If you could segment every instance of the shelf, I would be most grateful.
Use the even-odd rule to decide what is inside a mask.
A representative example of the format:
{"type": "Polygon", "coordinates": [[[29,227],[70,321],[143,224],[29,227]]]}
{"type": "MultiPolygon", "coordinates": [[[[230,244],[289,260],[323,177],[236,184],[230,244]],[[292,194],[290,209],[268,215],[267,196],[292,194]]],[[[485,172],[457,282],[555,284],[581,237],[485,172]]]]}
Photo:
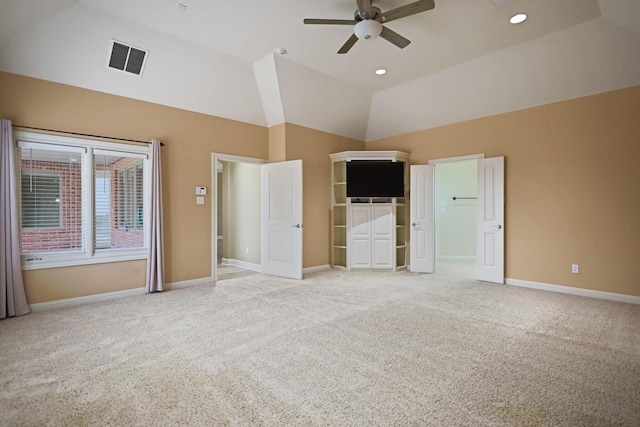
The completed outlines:
{"type": "Polygon", "coordinates": [[[334,182],[334,185],[345,185],[347,184],[346,181],[343,181],[339,182],[334,182]]]}
{"type": "Polygon", "coordinates": [[[338,183],[342,183],[342,182],[346,183],[346,161],[338,161],[333,163],[333,171],[334,175],[333,178],[334,182],[338,183]]]}
{"type": "Polygon", "coordinates": [[[337,224],[335,225],[334,226],[334,227],[345,228],[346,228],[346,225],[341,225],[337,224]]]}
{"type": "Polygon", "coordinates": [[[345,249],[347,248],[345,244],[345,246],[339,245],[333,247],[336,249],[345,249]]]}

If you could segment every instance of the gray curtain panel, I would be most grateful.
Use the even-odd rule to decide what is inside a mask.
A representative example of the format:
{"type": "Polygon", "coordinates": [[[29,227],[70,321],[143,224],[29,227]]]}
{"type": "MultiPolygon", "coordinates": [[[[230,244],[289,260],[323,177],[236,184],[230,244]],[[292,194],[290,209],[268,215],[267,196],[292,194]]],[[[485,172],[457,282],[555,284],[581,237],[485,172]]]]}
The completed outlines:
{"type": "Polygon", "coordinates": [[[146,277],[146,292],[160,292],[164,290],[164,261],[163,238],[162,184],[161,175],[161,144],[159,140],[152,140],[151,144],[150,167],[151,194],[150,201],[150,218],[149,247],[146,277]]]}
{"type": "Polygon", "coordinates": [[[19,247],[19,228],[17,202],[17,183],[15,155],[15,148],[12,133],[12,126],[10,120],[0,120],[0,139],[0,319],[27,314],[30,310],[26,297],[22,274],[19,247]]]}

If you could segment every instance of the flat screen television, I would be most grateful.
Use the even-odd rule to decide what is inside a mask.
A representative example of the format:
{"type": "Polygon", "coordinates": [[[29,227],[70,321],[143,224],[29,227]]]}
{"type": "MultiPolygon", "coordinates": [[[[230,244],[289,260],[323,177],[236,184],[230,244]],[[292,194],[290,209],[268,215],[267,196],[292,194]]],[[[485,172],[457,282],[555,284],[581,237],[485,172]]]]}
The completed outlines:
{"type": "Polygon", "coordinates": [[[404,162],[356,160],[346,162],[347,182],[347,197],[404,197],[404,162]]]}

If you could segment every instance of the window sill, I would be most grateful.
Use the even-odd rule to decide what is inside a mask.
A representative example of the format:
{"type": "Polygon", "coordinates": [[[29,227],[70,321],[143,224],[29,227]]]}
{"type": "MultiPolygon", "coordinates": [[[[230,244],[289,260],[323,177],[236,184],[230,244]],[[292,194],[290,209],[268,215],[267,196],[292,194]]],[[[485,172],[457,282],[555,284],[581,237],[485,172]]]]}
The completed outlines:
{"type": "Polygon", "coordinates": [[[75,266],[84,265],[108,263],[147,259],[147,248],[138,250],[112,250],[107,253],[97,253],[91,257],[85,255],[55,254],[48,254],[22,256],[22,271],[75,266]],[[33,260],[26,260],[28,258],[33,260]]]}

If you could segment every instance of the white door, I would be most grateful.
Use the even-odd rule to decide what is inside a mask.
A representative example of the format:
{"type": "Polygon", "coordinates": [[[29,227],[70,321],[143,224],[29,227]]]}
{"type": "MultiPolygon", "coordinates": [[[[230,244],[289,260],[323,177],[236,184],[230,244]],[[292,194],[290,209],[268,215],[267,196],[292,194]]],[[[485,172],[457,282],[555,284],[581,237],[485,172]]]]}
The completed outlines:
{"type": "Polygon", "coordinates": [[[262,245],[262,273],[298,279],[302,279],[302,187],[302,159],[284,162],[266,164],[261,166],[262,219],[261,223],[262,245]]]}
{"type": "Polygon", "coordinates": [[[433,192],[434,186],[434,165],[411,165],[410,171],[410,271],[414,272],[429,273],[434,273],[435,253],[434,202],[433,192]]]}
{"type": "Polygon", "coordinates": [[[477,183],[478,187],[477,200],[478,217],[477,226],[477,279],[485,281],[499,283],[504,283],[504,157],[478,159],[478,176],[477,183]]]}

